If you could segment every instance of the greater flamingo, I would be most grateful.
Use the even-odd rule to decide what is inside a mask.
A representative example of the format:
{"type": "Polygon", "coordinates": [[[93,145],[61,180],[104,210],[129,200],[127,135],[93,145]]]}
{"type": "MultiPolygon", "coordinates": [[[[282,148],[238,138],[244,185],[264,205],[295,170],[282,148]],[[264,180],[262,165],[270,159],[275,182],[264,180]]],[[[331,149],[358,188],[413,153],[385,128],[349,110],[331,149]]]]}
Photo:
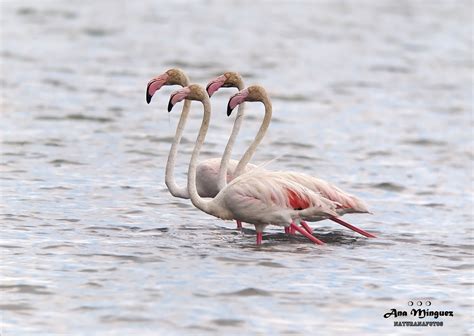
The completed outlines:
{"type": "MultiPolygon", "coordinates": [[[[317,244],[324,244],[306,231],[295,224],[301,217],[309,221],[315,221],[338,216],[337,209],[340,204],[329,200],[299,184],[283,178],[275,174],[259,169],[255,169],[236,178],[224,187],[213,199],[205,200],[198,194],[196,183],[196,163],[208,129],[211,111],[209,98],[205,89],[195,83],[173,93],[170,98],[168,108],[169,112],[176,103],[184,99],[200,101],[204,108],[204,114],[199,132],[189,165],[188,174],[188,189],[192,203],[199,209],[213,216],[226,220],[236,219],[255,225],[257,236],[257,245],[261,245],[263,229],[270,224],[293,228],[317,244]]],[[[260,95],[262,91],[255,86],[247,89],[245,99],[249,101],[260,101],[268,99],[260,95]]]]}
{"type": "MultiPolygon", "coordinates": [[[[253,141],[244,153],[237,166],[232,166],[233,170],[232,177],[234,178],[240,175],[244,172],[248,171],[247,167],[256,149],[262,140],[270,123],[271,115],[269,115],[263,122],[253,141]]],[[[218,90],[223,87],[226,88],[237,88],[240,92],[244,87],[244,83],[242,77],[238,73],[229,71],[210,81],[206,87],[206,90],[210,98],[218,90]]],[[[222,189],[225,185],[226,180],[222,177],[227,175],[229,159],[232,153],[232,149],[241,126],[244,116],[244,112],[242,109],[235,120],[234,131],[229,139],[226,149],[222,158],[219,172],[218,185],[220,182],[219,189],[222,189]]],[[[241,229],[243,224],[239,221],[237,221],[237,229],[241,229]]],[[[252,169],[256,167],[250,164],[252,169]]]]}
{"type": "MultiPolygon", "coordinates": [[[[350,224],[337,217],[348,213],[370,213],[364,203],[360,199],[353,195],[347,193],[335,186],[321,179],[316,178],[306,174],[294,172],[273,172],[282,178],[302,185],[315,192],[319,193],[324,197],[339,204],[337,211],[338,216],[328,218],[364,236],[372,238],[376,236],[350,224]]],[[[264,88],[260,86],[252,86],[237,93],[228,101],[227,115],[230,116],[234,108],[245,101],[253,101],[262,102],[265,107],[265,114],[271,116],[272,108],[270,100],[264,88]]],[[[311,234],[311,230],[304,220],[300,222],[311,234]]]]}
{"type": "MultiPolygon", "coordinates": [[[[178,186],[175,181],[174,174],[175,162],[179,146],[190,109],[190,101],[186,100],[184,104],[175,135],[169,154],[166,166],[165,177],[165,182],[168,189],[173,196],[180,198],[189,199],[189,194],[187,188],[178,186]]],[[[218,185],[218,174],[221,163],[221,158],[214,158],[200,162],[197,167],[197,186],[199,195],[203,197],[213,197],[219,192],[220,188],[218,185]]],[[[189,80],[187,76],[181,69],[173,68],[158,76],[149,81],[146,91],[146,100],[149,105],[155,92],[165,85],[179,85],[183,87],[189,85],[189,80]]],[[[231,148],[237,135],[243,119],[243,106],[239,106],[237,117],[233,127],[232,133],[226,147],[231,148]]],[[[235,160],[230,160],[228,172],[230,176],[228,176],[224,173],[222,186],[226,184],[226,176],[229,180],[234,174],[233,173],[239,162],[235,160]]],[[[249,169],[256,166],[249,164],[247,168],[249,169]]],[[[241,223],[239,221],[236,226],[241,227],[241,223]]],[[[244,167],[249,162],[246,161],[244,167]]],[[[239,86],[239,90],[243,88],[239,86]]],[[[229,158],[231,153],[228,153],[229,158]]]]}

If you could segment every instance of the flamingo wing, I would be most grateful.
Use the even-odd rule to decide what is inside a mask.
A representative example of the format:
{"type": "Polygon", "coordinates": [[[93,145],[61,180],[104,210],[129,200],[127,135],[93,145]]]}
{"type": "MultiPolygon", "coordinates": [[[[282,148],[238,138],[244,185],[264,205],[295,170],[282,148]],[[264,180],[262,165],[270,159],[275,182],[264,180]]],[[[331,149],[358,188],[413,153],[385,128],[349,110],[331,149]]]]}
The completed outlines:
{"type": "Polygon", "coordinates": [[[338,211],[339,215],[346,213],[370,213],[364,202],[355,196],[345,192],[339,188],[326,181],[302,173],[288,172],[276,172],[283,177],[303,185],[313,191],[318,192],[324,197],[332,201],[340,204],[338,211]]]}

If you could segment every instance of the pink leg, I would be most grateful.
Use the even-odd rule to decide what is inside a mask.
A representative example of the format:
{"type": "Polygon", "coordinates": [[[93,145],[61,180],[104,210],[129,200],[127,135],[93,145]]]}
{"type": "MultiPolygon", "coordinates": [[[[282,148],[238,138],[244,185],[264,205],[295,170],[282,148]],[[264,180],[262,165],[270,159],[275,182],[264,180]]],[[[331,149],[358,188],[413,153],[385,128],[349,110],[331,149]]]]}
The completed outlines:
{"type": "Polygon", "coordinates": [[[260,232],[255,233],[257,234],[256,239],[256,243],[257,245],[261,245],[262,241],[263,234],[264,233],[260,232]]]}
{"type": "Polygon", "coordinates": [[[305,230],[310,234],[313,234],[313,230],[312,229],[307,223],[307,222],[301,220],[300,223],[305,230]]]}
{"type": "Polygon", "coordinates": [[[333,217],[330,218],[330,219],[335,222],[340,224],[366,237],[372,238],[376,238],[376,236],[372,234],[354,226],[344,221],[339,218],[333,217]]]}
{"type": "Polygon", "coordinates": [[[290,225],[289,229],[289,233],[290,235],[294,235],[296,232],[294,228],[290,225]]]}
{"type": "Polygon", "coordinates": [[[306,237],[312,241],[316,244],[320,245],[324,245],[324,242],[323,242],[310,234],[305,230],[297,226],[296,224],[292,223],[291,223],[290,227],[299,232],[306,237]]]}
{"type": "Polygon", "coordinates": [[[242,230],[242,222],[240,220],[236,220],[237,225],[237,229],[240,230],[242,230]]]}

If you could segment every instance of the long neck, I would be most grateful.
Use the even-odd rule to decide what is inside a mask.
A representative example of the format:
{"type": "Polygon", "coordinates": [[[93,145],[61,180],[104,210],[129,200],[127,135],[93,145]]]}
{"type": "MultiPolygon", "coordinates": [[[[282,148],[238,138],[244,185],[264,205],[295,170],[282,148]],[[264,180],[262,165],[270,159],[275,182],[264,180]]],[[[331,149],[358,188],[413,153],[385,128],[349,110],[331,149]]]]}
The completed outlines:
{"type": "Polygon", "coordinates": [[[196,181],[197,161],[204,141],[208,130],[211,112],[210,107],[210,102],[208,98],[203,100],[204,114],[201,126],[199,132],[192,155],[188,170],[188,189],[191,200],[194,206],[207,213],[213,215],[215,215],[211,208],[213,208],[212,204],[213,200],[212,199],[208,201],[200,197],[197,191],[196,181]]]}
{"type": "Polygon", "coordinates": [[[234,178],[242,174],[246,166],[249,162],[253,156],[258,146],[261,142],[266,133],[270,123],[272,116],[272,106],[270,101],[267,96],[263,97],[262,102],[265,108],[265,113],[264,118],[258,132],[253,141],[244,154],[240,160],[234,172],[234,178]]]}
{"type": "Polygon", "coordinates": [[[176,182],[174,177],[174,173],[175,163],[179,145],[181,140],[188,116],[190,110],[191,102],[190,100],[185,100],[174,138],[168,157],[167,166],[166,164],[165,181],[166,185],[171,194],[176,197],[189,199],[189,194],[187,188],[178,186],[176,182]]]}
{"type": "MultiPolygon", "coordinates": [[[[222,157],[221,162],[218,178],[218,187],[220,191],[226,186],[227,182],[227,172],[230,159],[234,145],[244,119],[244,114],[245,102],[239,105],[238,111],[233,127],[231,134],[229,138],[222,157]]],[[[243,82],[238,84],[238,90],[241,91],[244,87],[243,82]]]]}

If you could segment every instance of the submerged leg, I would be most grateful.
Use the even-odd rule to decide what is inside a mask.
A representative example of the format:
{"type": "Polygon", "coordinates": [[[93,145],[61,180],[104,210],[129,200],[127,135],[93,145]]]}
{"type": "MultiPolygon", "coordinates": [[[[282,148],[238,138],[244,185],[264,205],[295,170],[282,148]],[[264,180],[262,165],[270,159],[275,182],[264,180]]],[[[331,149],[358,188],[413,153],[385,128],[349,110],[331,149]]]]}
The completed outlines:
{"type": "Polygon", "coordinates": [[[261,245],[263,236],[263,231],[266,225],[256,224],[255,223],[256,235],[256,243],[257,245],[261,245]]]}
{"type": "Polygon", "coordinates": [[[340,224],[362,235],[369,238],[376,238],[376,236],[368,232],[354,226],[344,221],[339,218],[333,217],[330,218],[330,219],[335,222],[340,224]]]}
{"type": "Polygon", "coordinates": [[[242,230],[242,222],[240,220],[236,220],[237,225],[237,229],[240,230],[242,230]]]}
{"type": "Polygon", "coordinates": [[[290,225],[289,229],[289,233],[290,235],[294,235],[296,232],[296,230],[290,225]]]}
{"type": "Polygon", "coordinates": [[[298,227],[293,221],[290,226],[291,227],[295,230],[299,232],[306,237],[312,241],[316,244],[320,245],[324,245],[324,242],[323,242],[307,232],[305,229],[298,227]]]}

